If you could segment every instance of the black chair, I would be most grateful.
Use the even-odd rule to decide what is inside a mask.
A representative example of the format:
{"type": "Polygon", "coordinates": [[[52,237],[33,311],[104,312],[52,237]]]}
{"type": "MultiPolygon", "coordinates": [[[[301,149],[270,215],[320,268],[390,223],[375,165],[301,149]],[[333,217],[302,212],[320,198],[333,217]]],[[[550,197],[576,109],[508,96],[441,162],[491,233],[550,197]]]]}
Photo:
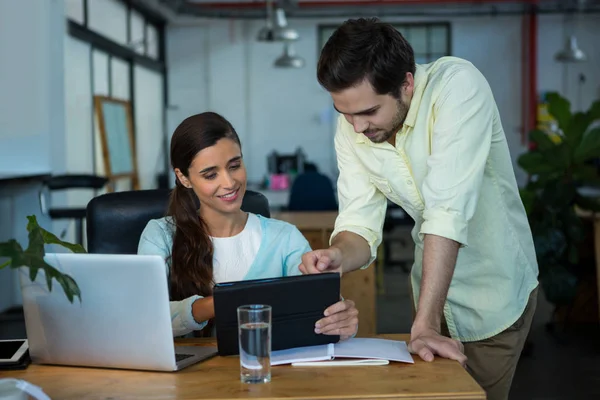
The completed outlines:
{"type": "Polygon", "coordinates": [[[42,188],[39,193],[40,208],[43,214],[49,216],[52,220],[63,219],[74,220],[76,228],[76,243],[83,245],[83,221],[86,217],[86,207],[51,207],[51,192],[74,189],[82,189],[97,190],[101,189],[107,184],[108,180],[106,177],[86,174],[64,174],[62,175],[54,175],[44,180],[42,188]]]}
{"type": "MultiPolygon", "coordinates": [[[[171,189],[155,189],[151,190],[127,191],[104,194],[91,200],[87,207],[87,227],[88,253],[119,254],[136,254],[141,233],[150,220],[164,217],[167,209],[171,189]]],[[[242,210],[270,217],[269,205],[266,197],[259,193],[247,190],[242,203],[242,210]]]]}
{"type": "Polygon", "coordinates": [[[316,171],[301,173],[295,178],[291,188],[289,198],[288,211],[338,211],[338,206],[334,189],[330,178],[316,171]]]}
{"type": "Polygon", "coordinates": [[[410,272],[411,264],[407,261],[396,261],[391,258],[391,248],[394,243],[397,242],[404,248],[407,244],[403,238],[393,238],[391,235],[392,231],[398,227],[408,227],[412,228],[414,225],[414,220],[397,205],[388,200],[388,204],[384,221],[383,230],[383,240],[382,240],[384,256],[384,266],[386,267],[398,265],[402,268],[403,272],[408,273],[410,272]]]}

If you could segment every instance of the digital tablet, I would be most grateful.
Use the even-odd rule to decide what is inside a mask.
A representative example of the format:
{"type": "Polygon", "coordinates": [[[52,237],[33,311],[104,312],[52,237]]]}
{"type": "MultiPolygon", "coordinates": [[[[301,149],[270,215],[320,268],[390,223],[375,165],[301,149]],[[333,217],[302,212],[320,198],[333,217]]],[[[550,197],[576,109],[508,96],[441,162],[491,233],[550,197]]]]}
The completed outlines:
{"type": "Polygon", "coordinates": [[[0,364],[17,364],[25,354],[28,349],[28,339],[14,339],[12,340],[0,340],[0,364]]]}
{"type": "Polygon", "coordinates": [[[242,305],[257,304],[271,305],[272,309],[271,346],[273,351],[298,347],[334,343],[339,341],[339,336],[318,334],[314,332],[316,322],[323,317],[326,308],[340,301],[340,275],[336,273],[317,274],[222,283],[215,285],[213,294],[218,351],[221,356],[239,354],[237,308],[242,305]]]}

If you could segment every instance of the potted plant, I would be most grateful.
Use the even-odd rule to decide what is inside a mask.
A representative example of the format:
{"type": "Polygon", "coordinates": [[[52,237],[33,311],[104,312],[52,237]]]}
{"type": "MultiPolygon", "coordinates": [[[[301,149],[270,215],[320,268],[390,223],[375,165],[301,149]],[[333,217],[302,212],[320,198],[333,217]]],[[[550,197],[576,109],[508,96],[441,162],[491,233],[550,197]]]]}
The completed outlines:
{"type": "Polygon", "coordinates": [[[25,267],[29,269],[29,274],[31,281],[35,280],[40,269],[44,271],[47,285],[49,290],[52,290],[52,280],[55,279],[62,287],[64,292],[71,304],[76,296],[81,300],[81,295],[79,287],[71,276],[62,273],[55,268],[46,263],[44,259],[45,251],[44,245],[49,244],[59,245],[76,253],[85,253],[85,249],[81,245],[69,243],[61,240],[53,234],[40,227],[35,216],[27,216],[28,222],[27,227],[29,243],[25,250],[14,238],[6,242],[0,242],[0,259],[5,258],[9,260],[0,264],[0,269],[7,267],[15,269],[25,267]]]}
{"type": "Polygon", "coordinates": [[[540,273],[539,277],[542,288],[548,301],[558,307],[572,304],[575,297],[578,284],[580,254],[579,247],[584,239],[584,226],[578,211],[585,210],[596,212],[600,211],[600,202],[593,196],[584,195],[582,188],[600,188],[600,178],[597,167],[594,163],[600,156],[600,127],[593,127],[594,121],[600,119],[600,100],[593,103],[588,111],[572,113],[569,101],[557,93],[549,93],[546,98],[548,111],[555,121],[555,129],[549,130],[536,129],[530,132],[531,145],[529,151],[518,157],[518,163],[529,175],[527,183],[521,190],[521,196],[527,212],[533,236],[540,273]]]}

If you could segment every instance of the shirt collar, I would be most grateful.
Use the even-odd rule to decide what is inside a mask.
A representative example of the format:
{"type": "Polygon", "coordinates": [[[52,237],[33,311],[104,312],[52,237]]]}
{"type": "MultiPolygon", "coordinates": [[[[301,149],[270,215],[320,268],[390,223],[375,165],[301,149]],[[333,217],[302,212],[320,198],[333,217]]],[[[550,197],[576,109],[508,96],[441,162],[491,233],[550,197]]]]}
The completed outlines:
{"type": "Polygon", "coordinates": [[[408,126],[413,127],[416,119],[421,101],[426,84],[427,80],[427,70],[422,66],[417,64],[415,73],[414,78],[414,86],[413,95],[410,104],[408,113],[405,120],[404,124],[408,126]]]}

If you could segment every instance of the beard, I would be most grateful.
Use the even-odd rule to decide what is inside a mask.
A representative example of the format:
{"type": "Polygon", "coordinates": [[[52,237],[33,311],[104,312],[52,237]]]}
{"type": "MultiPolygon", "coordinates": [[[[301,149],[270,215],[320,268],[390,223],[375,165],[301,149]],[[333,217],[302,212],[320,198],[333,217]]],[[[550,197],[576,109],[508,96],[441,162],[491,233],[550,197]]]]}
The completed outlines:
{"type": "MultiPolygon", "coordinates": [[[[405,121],[409,109],[409,105],[405,104],[401,99],[397,99],[397,111],[391,123],[389,129],[379,130],[377,134],[369,139],[374,143],[382,143],[387,141],[395,135],[401,128],[405,121]]],[[[368,133],[369,131],[364,132],[368,133]]]]}

